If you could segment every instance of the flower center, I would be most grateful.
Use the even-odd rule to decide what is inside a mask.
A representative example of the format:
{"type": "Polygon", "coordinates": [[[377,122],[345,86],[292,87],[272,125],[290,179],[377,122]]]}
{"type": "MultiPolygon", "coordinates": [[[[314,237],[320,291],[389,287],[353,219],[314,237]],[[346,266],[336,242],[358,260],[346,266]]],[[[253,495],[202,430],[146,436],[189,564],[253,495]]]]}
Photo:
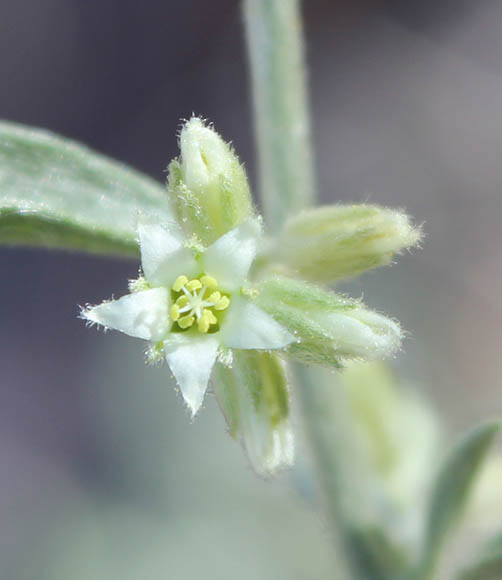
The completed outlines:
{"type": "Polygon", "coordinates": [[[197,323],[197,327],[200,332],[206,333],[219,322],[216,314],[227,309],[230,303],[230,298],[218,290],[218,281],[211,276],[205,275],[189,280],[186,276],[180,275],[172,285],[173,303],[170,310],[171,319],[181,330],[185,330],[197,323]]]}

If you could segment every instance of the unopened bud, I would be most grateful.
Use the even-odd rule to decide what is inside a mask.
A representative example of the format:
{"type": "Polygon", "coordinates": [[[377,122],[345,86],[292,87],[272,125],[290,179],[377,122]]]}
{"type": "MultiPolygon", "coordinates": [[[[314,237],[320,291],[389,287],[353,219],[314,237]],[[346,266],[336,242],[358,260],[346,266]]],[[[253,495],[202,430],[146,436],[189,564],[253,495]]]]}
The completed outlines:
{"type": "Polygon", "coordinates": [[[289,395],[287,381],[283,364],[277,356],[266,352],[250,351],[235,351],[230,368],[218,363],[215,374],[214,390],[219,403],[227,420],[231,435],[242,440],[251,463],[258,474],[265,476],[271,476],[280,469],[292,465],[294,457],[294,439],[289,416],[289,395]]]}
{"type": "Polygon", "coordinates": [[[279,258],[301,277],[312,281],[328,283],[354,276],[372,268],[389,264],[396,253],[413,246],[419,242],[421,235],[420,229],[413,226],[408,216],[401,212],[374,205],[338,205],[326,206],[304,211],[287,222],[281,235],[278,247],[279,258]]]}
{"type": "Polygon", "coordinates": [[[399,348],[401,340],[401,330],[396,322],[382,315],[365,308],[361,302],[349,299],[323,290],[316,286],[296,280],[277,276],[263,281],[258,288],[257,305],[268,313],[298,338],[298,342],[290,345],[288,353],[303,362],[339,367],[344,360],[354,358],[368,360],[385,358],[391,355],[399,348]]]}
{"type": "Polygon", "coordinates": [[[203,243],[210,244],[222,235],[237,226],[250,216],[253,211],[250,191],[245,170],[231,147],[210,127],[197,117],[192,117],[182,128],[179,140],[181,155],[179,159],[172,162],[169,167],[169,189],[174,201],[175,210],[189,235],[195,234],[203,243]]]}

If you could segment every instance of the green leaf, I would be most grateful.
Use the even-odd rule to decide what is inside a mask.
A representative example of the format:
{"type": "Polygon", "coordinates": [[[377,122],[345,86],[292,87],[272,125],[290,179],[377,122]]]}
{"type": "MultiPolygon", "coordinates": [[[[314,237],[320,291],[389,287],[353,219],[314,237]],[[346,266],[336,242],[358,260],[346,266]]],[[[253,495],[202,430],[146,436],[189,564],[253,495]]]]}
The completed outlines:
{"type": "Polygon", "coordinates": [[[57,136],[45,131],[8,122],[0,122],[0,244],[38,246],[131,256],[138,254],[135,232],[135,219],[138,211],[150,213],[161,219],[168,219],[171,215],[166,189],[161,184],[142,174],[70,140],[57,136]]]}
{"type": "Polygon", "coordinates": [[[500,580],[502,577],[502,530],[487,542],[483,547],[476,562],[462,570],[457,577],[457,580],[500,580]]]}
{"type": "Polygon", "coordinates": [[[422,560],[422,578],[428,578],[432,575],[441,549],[448,536],[458,522],[461,516],[470,491],[483,461],[496,434],[500,431],[501,423],[498,421],[486,423],[476,427],[460,440],[441,467],[434,485],[428,511],[424,549],[422,560]]]}
{"type": "Polygon", "coordinates": [[[391,541],[382,529],[374,527],[366,529],[357,529],[349,531],[347,539],[348,550],[354,560],[354,568],[359,570],[360,577],[370,580],[400,580],[404,578],[408,570],[408,557],[404,550],[399,546],[391,541]]]}
{"type": "Polygon", "coordinates": [[[484,558],[472,566],[462,571],[458,576],[458,580],[500,580],[502,577],[502,552],[488,557],[484,558]]]}
{"type": "Polygon", "coordinates": [[[498,533],[485,543],[483,547],[482,554],[483,557],[487,557],[502,556],[502,528],[498,533]]]}

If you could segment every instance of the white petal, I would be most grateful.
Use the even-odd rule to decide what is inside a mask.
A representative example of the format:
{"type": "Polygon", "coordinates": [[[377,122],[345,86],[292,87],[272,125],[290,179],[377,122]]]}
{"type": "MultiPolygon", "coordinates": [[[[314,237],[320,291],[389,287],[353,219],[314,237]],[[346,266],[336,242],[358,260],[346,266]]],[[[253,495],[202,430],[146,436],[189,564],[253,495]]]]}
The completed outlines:
{"type": "Polygon", "coordinates": [[[202,257],[202,264],[205,272],[216,279],[221,289],[231,291],[240,287],[247,276],[256,254],[258,241],[261,234],[261,222],[255,218],[251,218],[237,227],[223,235],[206,250],[202,257]]]}
{"type": "Polygon", "coordinates": [[[202,403],[216,357],[219,341],[217,335],[189,333],[171,333],[164,343],[164,347],[167,362],[179,386],[183,396],[191,411],[193,416],[197,413],[202,403]]]}
{"type": "Polygon", "coordinates": [[[169,318],[168,314],[169,304],[169,292],[163,288],[156,288],[126,295],[117,300],[104,303],[86,310],[82,313],[83,317],[89,321],[103,326],[107,328],[118,330],[130,336],[153,341],[157,341],[163,338],[169,329],[169,318]]]}
{"type": "Polygon", "coordinates": [[[296,341],[296,338],[273,318],[253,303],[242,297],[233,297],[228,312],[223,322],[220,334],[222,343],[228,347],[240,349],[280,349],[296,341]]]}
{"type": "Polygon", "coordinates": [[[183,274],[189,277],[196,275],[198,270],[196,262],[190,250],[184,246],[185,238],[180,226],[175,222],[167,222],[164,226],[154,223],[149,223],[144,219],[138,223],[138,233],[141,251],[142,268],[149,283],[153,286],[163,286],[170,287],[174,281],[179,275],[183,274]]]}

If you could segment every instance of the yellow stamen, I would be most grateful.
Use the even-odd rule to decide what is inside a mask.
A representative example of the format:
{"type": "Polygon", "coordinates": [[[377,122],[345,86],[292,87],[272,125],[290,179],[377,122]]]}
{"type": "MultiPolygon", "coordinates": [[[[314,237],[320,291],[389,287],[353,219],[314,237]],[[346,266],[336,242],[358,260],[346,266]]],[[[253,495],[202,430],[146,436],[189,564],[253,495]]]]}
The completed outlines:
{"type": "Polygon", "coordinates": [[[179,319],[180,315],[179,310],[179,306],[175,304],[171,306],[170,312],[171,318],[173,321],[177,321],[179,319]]]}
{"type": "Polygon", "coordinates": [[[210,276],[206,275],[205,275],[200,278],[200,280],[204,286],[205,285],[207,288],[212,289],[217,287],[218,283],[216,279],[210,276]]]}
{"type": "Polygon", "coordinates": [[[194,316],[190,316],[188,315],[181,318],[177,321],[180,328],[185,329],[186,329],[192,326],[194,322],[195,318],[194,316]]]}
{"type": "Polygon", "coordinates": [[[178,297],[175,303],[180,309],[188,305],[189,301],[187,296],[183,295],[179,297],[178,297]]]}
{"type": "Polygon", "coordinates": [[[196,279],[194,279],[185,284],[185,288],[190,292],[192,292],[201,288],[202,288],[202,284],[200,280],[196,279]]]}
{"type": "Polygon", "coordinates": [[[191,279],[184,275],[180,275],[172,285],[174,302],[170,308],[170,316],[172,321],[178,324],[179,329],[186,330],[196,324],[199,332],[206,333],[210,330],[212,325],[218,325],[219,321],[215,311],[222,311],[229,307],[230,301],[229,297],[221,293],[217,287],[218,283],[216,279],[206,274],[199,277],[191,279]]]}
{"type": "Polygon", "coordinates": [[[224,310],[229,307],[230,302],[229,298],[227,296],[223,296],[215,305],[214,308],[215,310],[220,311],[224,310]]]}
{"type": "Polygon", "coordinates": [[[221,299],[221,293],[218,291],[216,291],[210,294],[208,301],[216,303],[221,299]]]}
{"type": "Polygon", "coordinates": [[[207,333],[209,329],[211,323],[210,322],[209,317],[204,315],[206,311],[204,311],[203,315],[199,318],[198,323],[198,328],[200,332],[207,333]]]}
{"type": "Polygon", "coordinates": [[[204,314],[212,325],[217,324],[218,321],[216,317],[212,311],[207,309],[205,309],[204,312],[204,314]]]}
{"type": "Polygon", "coordinates": [[[181,291],[182,287],[188,282],[188,278],[184,275],[180,275],[175,281],[173,285],[172,286],[172,291],[173,289],[176,293],[177,292],[181,291]]]}

